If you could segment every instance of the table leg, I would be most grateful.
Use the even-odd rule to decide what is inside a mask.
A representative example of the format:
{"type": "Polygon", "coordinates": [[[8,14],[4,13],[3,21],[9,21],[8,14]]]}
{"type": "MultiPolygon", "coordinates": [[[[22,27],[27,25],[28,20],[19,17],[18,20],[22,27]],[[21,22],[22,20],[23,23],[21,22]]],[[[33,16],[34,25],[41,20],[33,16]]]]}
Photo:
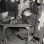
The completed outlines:
{"type": "Polygon", "coordinates": [[[30,28],[29,26],[27,32],[28,30],[28,44],[29,44],[29,36],[30,28]]]}
{"type": "Polygon", "coordinates": [[[5,30],[7,27],[8,26],[3,26],[3,31],[4,43],[3,44],[7,43],[6,42],[5,37],[5,30]]]}

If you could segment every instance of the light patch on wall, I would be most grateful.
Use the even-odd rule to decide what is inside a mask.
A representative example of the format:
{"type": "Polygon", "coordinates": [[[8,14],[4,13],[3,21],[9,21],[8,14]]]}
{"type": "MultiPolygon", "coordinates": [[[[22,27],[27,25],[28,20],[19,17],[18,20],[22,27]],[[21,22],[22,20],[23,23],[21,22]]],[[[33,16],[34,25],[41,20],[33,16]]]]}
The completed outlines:
{"type": "Polygon", "coordinates": [[[41,16],[38,20],[40,22],[38,28],[39,31],[43,26],[44,24],[44,11],[42,11],[41,16]]]}

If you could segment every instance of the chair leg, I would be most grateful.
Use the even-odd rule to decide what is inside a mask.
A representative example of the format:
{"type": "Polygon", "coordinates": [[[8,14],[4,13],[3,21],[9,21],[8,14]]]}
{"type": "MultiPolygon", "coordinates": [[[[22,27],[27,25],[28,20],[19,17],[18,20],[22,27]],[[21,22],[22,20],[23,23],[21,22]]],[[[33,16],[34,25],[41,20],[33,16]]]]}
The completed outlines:
{"type": "Polygon", "coordinates": [[[33,38],[33,41],[37,44],[39,43],[33,38]]]}

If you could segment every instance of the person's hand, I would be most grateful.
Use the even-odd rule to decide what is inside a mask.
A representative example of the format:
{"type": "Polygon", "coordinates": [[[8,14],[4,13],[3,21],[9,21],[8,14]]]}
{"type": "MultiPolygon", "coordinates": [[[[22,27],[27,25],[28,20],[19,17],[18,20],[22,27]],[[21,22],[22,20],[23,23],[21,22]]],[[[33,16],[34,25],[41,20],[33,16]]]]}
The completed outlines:
{"type": "Polygon", "coordinates": [[[17,23],[17,19],[16,18],[13,22],[13,24],[16,24],[17,23]]]}
{"type": "Polygon", "coordinates": [[[15,19],[15,17],[11,17],[11,19],[15,19]]]}

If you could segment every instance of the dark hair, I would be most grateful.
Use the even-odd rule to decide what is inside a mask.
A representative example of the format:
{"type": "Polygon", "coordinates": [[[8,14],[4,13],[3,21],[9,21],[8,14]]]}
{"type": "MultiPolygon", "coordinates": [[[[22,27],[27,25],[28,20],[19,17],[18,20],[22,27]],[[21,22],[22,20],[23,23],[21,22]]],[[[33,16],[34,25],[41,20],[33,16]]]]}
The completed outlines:
{"type": "Polygon", "coordinates": [[[7,10],[2,10],[2,12],[7,12],[7,10]]]}

